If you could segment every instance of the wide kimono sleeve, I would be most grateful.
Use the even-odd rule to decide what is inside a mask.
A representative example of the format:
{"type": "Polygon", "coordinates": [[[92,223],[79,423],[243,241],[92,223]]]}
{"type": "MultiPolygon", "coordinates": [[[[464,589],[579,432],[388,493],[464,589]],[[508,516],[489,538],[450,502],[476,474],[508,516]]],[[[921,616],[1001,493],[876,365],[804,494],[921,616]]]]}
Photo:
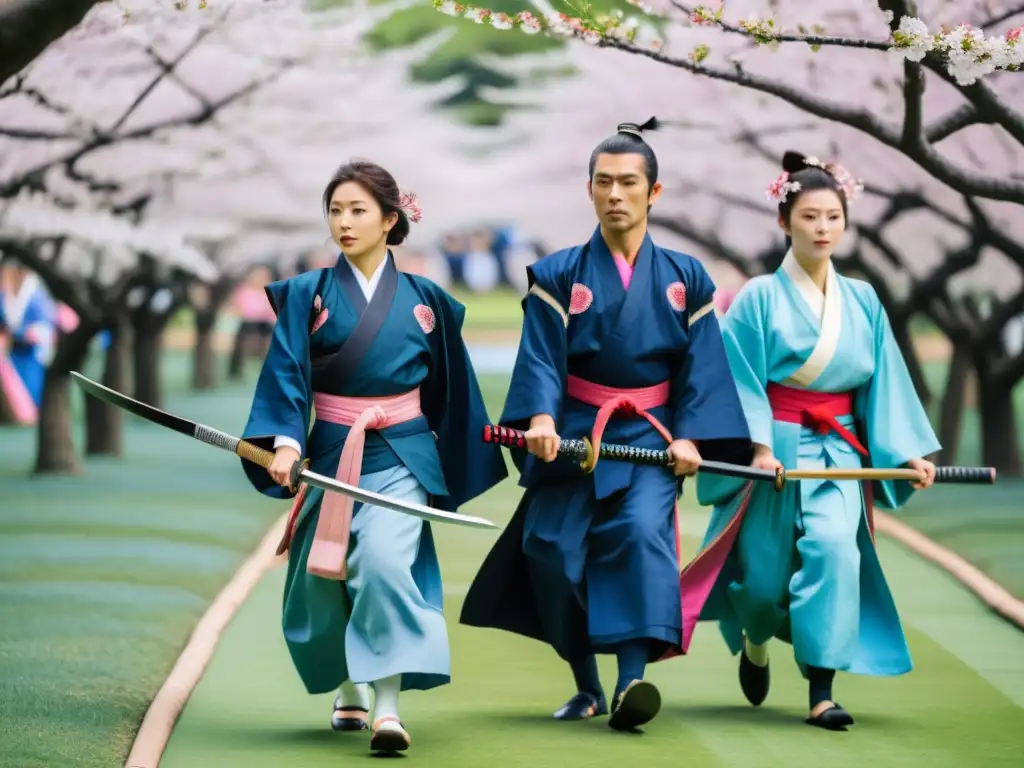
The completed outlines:
{"type": "Polygon", "coordinates": [[[560,262],[548,257],[528,268],[529,291],[523,301],[524,314],[521,339],[500,424],[518,429],[526,429],[532,417],[539,414],[548,414],[558,423],[560,418],[567,371],[568,354],[567,333],[570,292],[565,285],[566,279],[559,268],[560,262]]]}
{"type": "Polygon", "coordinates": [[[434,500],[434,507],[452,511],[501,482],[509,475],[500,449],[482,444],[483,430],[490,422],[483,396],[469,353],[461,333],[465,315],[465,307],[435,285],[429,293],[430,302],[437,318],[432,347],[433,366],[423,399],[428,420],[437,437],[437,447],[448,495],[434,500]]]}
{"type": "Polygon", "coordinates": [[[673,411],[672,435],[676,439],[699,441],[703,458],[734,461],[741,457],[750,458],[748,428],[730,369],[713,303],[715,287],[700,262],[691,261],[689,278],[687,282],[687,307],[686,318],[688,343],[675,363],[670,382],[673,411]]]}
{"type": "MultiPolygon", "coordinates": [[[[774,417],[766,394],[768,368],[761,295],[755,282],[750,280],[743,288],[732,303],[721,324],[722,345],[751,443],[773,448],[774,417]]],[[[697,480],[698,504],[711,505],[726,503],[745,487],[746,481],[717,475],[699,474],[697,480]]]]}
{"type": "MultiPolygon", "coordinates": [[[[917,394],[904,359],[892,331],[888,316],[872,289],[869,297],[873,326],[875,365],[873,376],[857,393],[856,414],[866,433],[868,451],[872,465],[879,468],[898,468],[915,458],[922,458],[940,450],[941,446],[917,394]]],[[[873,484],[876,505],[895,510],[905,504],[915,491],[908,481],[878,481],[873,484]]]]}
{"type": "MultiPolygon", "coordinates": [[[[274,450],[274,440],[283,436],[300,447],[300,456],[305,456],[311,409],[311,375],[309,333],[316,273],[308,273],[268,285],[266,291],[277,317],[269,348],[258,379],[248,421],[242,438],[268,450],[274,450]]],[[[242,464],[247,477],[257,490],[273,498],[288,498],[294,495],[292,491],[275,483],[264,468],[243,459],[242,464]]]]}

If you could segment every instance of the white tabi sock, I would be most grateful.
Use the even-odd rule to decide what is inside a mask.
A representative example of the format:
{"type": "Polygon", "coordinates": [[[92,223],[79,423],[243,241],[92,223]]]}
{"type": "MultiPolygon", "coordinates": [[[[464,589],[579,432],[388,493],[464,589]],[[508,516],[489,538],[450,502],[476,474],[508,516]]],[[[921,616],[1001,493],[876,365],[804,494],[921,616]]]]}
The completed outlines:
{"type": "Polygon", "coordinates": [[[375,681],[373,685],[375,694],[375,701],[374,720],[383,717],[392,717],[398,719],[398,701],[401,688],[402,675],[398,674],[390,677],[375,681]]]}
{"type": "Polygon", "coordinates": [[[340,686],[338,695],[341,706],[360,707],[368,711],[370,707],[369,692],[369,686],[364,683],[356,684],[349,680],[347,680],[340,686]]]}
{"type": "Polygon", "coordinates": [[[769,659],[768,650],[768,642],[757,646],[744,637],[745,653],[749,660],[755,665],[762,668],[768,666],[769,659]]]}

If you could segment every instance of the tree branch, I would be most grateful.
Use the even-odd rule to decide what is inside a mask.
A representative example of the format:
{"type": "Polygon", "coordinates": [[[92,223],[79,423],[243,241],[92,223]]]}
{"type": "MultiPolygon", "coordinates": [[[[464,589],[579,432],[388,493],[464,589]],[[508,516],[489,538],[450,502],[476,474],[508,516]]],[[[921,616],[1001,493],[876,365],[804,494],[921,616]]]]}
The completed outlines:
{"type": "Polygon", "coordinates": [[[923,124],[923,99],[925,88],[924,72],[920,64],[909,60],[904,60],[903,64],[904,74],[904,121],[901,141],[902,145],[925,145],[925,138],[923,124]]]}
{"type": "Polygon", "coordinates": [[[1002,23],[1018,15],[1024,14],[1024,3],[1018,3],[1017,6],[998,13],[982,22],[972,25],[977,28],[982,29],[987,29],[1002,23]]]}
{"type": "Polygon", "coordinates": [[[1003,176],[986,176],[958,168],[940,155],[919,136],[919,141],[907,144],[893,126],[882,122],[866,109],[850,107],[814,96],[774,80],[748,73],[738,66],[730,71],[671,57],[659,52],[617,39],[603,38],[597,44],[648,58],[695,74],[730,83],[775,96],[812,115],[858,129],[884,144],[900,151],[936,178],[964,194],[1024,204],[1024,182],[1008,179],[1003,176]]]}
{"type": "Polygon", "coordinates": [[[0,84],[27,66],[51,44],[82,21],[86,14],[100,0],[0,0],[0,84]]]}
{"type": "MultiPolygon", "coordinates": [[[[888,51],[892,46],[891,40],[881,41],[828,35],[790,34],[782,32],[771,34],[771,39],[780,42],[802,43],[812,46],[850,47],[855,48],[888,51]]],[[[727,33],[740,35],[749,39],[755,38],[754,34],[741,26],[720,21],[707,23],[708,26],[715,26],[727,33]]],[[[671,0],[671,4],[678,10],[685,14],[693,23],[699,23],[694,20],[696,7],[686,5],[676,0],[671,0]]]]}
{"type": "Polygon", "coordinates": [[[1024,116],[1007,105],[989,85],[980,80],[969,86],[960,86],[953,76],[949,74],[945,67],[935,62],[926,60],[923,64],[931,71],[958,90],[977,109],[977,118],[974,122],[995,124],[1003,128],[1019,143],[1024,144],[1024,116]]]}
{"type": "Polygon", "coordinates": [[[975,124],[991,124],[992,120],[987,120],[980,116],[976,108],[971,104],[965,104],[952,111],[944,117],[937,120],[924,130],[925,140],[930,144],[934,145],[965,128],[975,124]]]}

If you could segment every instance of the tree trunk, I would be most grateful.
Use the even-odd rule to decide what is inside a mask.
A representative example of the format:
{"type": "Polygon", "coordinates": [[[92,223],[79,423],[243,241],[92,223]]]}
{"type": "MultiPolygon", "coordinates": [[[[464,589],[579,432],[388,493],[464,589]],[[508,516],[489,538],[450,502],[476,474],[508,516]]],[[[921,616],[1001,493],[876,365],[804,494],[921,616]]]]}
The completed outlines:
{"type": "Polygon", "coordinates": [[[927,383],[920,360],[915,347],[910,330],[910,315],[891,311],[889,310],[890,323],[895,341],[900,349],[907,366],[911,379],[921,403],[927,408],[933,400],[933,395],[927,383]]]}
{"type": "Polygon", "coordinates": [[[1006,476],[1019,476],[1021,471],[1019,443],[1013,394],[1016,386],[994,381],[990,377],[979,375],[978,386],[979,408],[981,419],[982,458],[984,465],[995,467],[1000,474],[1006,476]]]}
{"type": "Polygon", "coordinates": [[[195,322],[196,336],[193,363],[193,390],[204,390],[213,389],[216,385],[216,355],[214,347],[214,332],[218,315],[216,311],[197,311],[195,313],[195,322]]]}
{"type": "MultiPolygon", "coordinates": [[[[123,455],[123,440],[124,410],[89,396],[86,400],[86,455],[106,455],[119,457],[123,455]]],[[[128,388],[129,331],[127,322],[122,316],[115,320],[110,329],[110,342],[105,354],[104,370],[102,382],[105,386],[119,392],[126,392],[128,388]]]]}
{"type": "Polygon", "coordinates": [[[99,0],[11,0],[0,4],[0,84],[26,67],[52,43],[78,24],[86,14],[99,0]]]}
{"type": "Polygon", "coordinates": [[[36,474],[77,474],[81,472],[81,466],[76,453],[72,432],[70,397],[70,371],[81,368],[87,353],[89,343],[98,329],[83,322],[70,334],[61,334],[53,361],[47,370],[39,415],[36,474]]]}
{"type": "Polygon", "coordinates": [[[965,396],[968,377],[971,370],[971,346],[960,341],[954,344],[953,353],[950,361],[946,384],[941,404],[940,415],[940,441],[943,447],[939,457],[942,464],[955,464],[959,448],[965,404],[965,396]]]}
{"type": "Polygon", "coordinates": [[[163,323],[157,321],[156,317],[149,315],[133,324],[133,351],[134,395],[135,399],[158,408],[162,408],[163,389],[160,364],[162,359],[163,323]]]}

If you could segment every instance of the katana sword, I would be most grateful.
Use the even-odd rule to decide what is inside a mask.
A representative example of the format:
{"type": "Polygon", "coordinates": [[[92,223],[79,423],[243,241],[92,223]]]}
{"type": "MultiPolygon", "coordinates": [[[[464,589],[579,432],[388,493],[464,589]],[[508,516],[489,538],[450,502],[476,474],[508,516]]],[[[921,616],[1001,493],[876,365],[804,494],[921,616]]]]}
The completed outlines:
{"type": "MultiPolygon", "coordinates": [[[[773,481],[776,490],[781,490],[787,480],[814,479],[843,480],[903,480],[914,481],[919,478],[917,471],[909,468],[857,468],[791,469],[766,470],[745,466],[703,460],[697,471],[754,480],[773,481]]],[[[656,466],[670,466],[673,462],[666,450],[649,449],[601,442],[597,458],[656,466]]],[[[936,470],[935,483],[994,484],[996,480],[996,469],[991,467],[938,466],[936,470]]],[[[587,472],[593,471],[595,460],[593,446],[587,437],[580,439],[561,439],[558,453],[577,462],[587,472]]],[[[526,450],[526,439],[523,431],[497,425],[484,426],[483,441],[526,450]]]]}
{"type": "MultiPolygon", "coordinates": [[[[673,463],[666,450],[649,449],[601,442],[596,458],[590,438],[584,437],[580,439],[560,439],[558,454],[574,461],[587,473],[593,472],[597,458],[639,464],[668,467],[673,463]]],[[[698,467],[698,472],[772,483],[775,490],[781,491],[785,482],[785,475],[772,470],[761,469],[750,466],[704,460],[698,467]]],[[[486,425],[483,431],[483,442],[524,450],[527,446],[525,432],[498,425],[486,425]]]]}
{"type": "MultiPolygon", "coordinates": [[[[77,372],[72,372],[75,381],[86,393],[147,420],[193,438],[207,444],[230,452],[265,469],[272,463],[275,454],[254,444],[199,423],[169,413],[138,401],[92,380],[77,372]]],[[[294,489],[300,481],[314,487],[348,496],[359,502],[415,516],[433,522],[440,522],[481,529],[501,529],[498,525],[483,518],[435,509],[413,502],[399,500],[350,485],[339,480],[310,471],[308,459],[296,461],[291,469],[290,486],[294,489]]]]}

